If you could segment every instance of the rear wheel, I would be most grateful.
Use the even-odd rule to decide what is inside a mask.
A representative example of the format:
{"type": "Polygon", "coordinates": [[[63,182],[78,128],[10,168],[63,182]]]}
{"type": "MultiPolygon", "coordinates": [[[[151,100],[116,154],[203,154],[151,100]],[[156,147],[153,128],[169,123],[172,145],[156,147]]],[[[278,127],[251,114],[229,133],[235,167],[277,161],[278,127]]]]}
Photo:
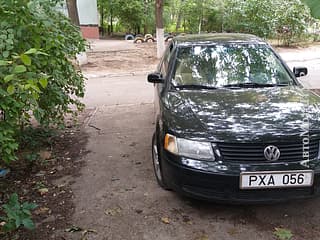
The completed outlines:
{"type": "Polygon", "coordinates": [[[156,133],[154,133],[152,140],[152,157],[154,169],[155,175],[158,183],[162,188],[166,190],[170,190],[167,183],[166,184],[166,180],[163,176],[161,162],[161,158],[159,152],[158,141],[156,135],[156,133]]]}

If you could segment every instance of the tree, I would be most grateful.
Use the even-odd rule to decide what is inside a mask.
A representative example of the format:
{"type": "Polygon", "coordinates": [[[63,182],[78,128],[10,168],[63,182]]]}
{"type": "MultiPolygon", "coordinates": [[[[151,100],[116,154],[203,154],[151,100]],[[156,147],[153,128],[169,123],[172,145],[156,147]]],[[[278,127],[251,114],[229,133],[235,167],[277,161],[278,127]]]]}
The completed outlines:
{"type": "Polygon", "coordinates": [[[67,4],[68,14],[70,18],[72,23],[77,26],[80,26],[79,15],[78,16],[77,0],[67,0],[66,2],[67,4]]]}
{"type": "Polygon", "coordinates": [[[161,57],[163,53],[165,48],[164,37],[164,31],[163,12],[163,0],[156,0],[155,5],[156,24],[156,28],[157,44],[157,57],[159,58],[161,57]]]}

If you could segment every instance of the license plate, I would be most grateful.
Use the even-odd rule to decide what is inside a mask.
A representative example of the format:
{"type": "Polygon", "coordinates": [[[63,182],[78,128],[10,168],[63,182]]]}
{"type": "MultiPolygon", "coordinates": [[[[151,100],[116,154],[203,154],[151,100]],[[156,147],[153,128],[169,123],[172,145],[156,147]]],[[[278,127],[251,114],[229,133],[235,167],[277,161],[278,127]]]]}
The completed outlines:
{"type": "Polygon", "coordinates": [[[309,170],[304,171],[281,171],[259,172],[244,172],[240,174],[240,189],[260,189],[275,188],[298,187],[303,187],[312,186],[313,184],[314,172],[309,170]]]}

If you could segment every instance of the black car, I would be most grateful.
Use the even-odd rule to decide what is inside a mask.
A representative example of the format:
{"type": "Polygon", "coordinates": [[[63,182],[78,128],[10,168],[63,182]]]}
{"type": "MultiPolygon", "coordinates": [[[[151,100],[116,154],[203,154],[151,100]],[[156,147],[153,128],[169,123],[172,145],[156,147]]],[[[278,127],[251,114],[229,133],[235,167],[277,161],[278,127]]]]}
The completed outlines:
{"type": "Polygon", "coordinates": [[[155,93],[156,128],[152,143],[152,155],[156,178],[161,187],[169,189],[197,198],[217,201],[240,202],[269,202],[312,197],[320,193],[319,185],[320,181],[320,96],[303,88],[296,78],[307,74],[307,69],[303,67],[294,68],[293,73],[271,47],[256,36],[243,34],[210,34],[177,37],[168,45],[157,71],[148,75],[148,81],[154,83],[155,93]]]}

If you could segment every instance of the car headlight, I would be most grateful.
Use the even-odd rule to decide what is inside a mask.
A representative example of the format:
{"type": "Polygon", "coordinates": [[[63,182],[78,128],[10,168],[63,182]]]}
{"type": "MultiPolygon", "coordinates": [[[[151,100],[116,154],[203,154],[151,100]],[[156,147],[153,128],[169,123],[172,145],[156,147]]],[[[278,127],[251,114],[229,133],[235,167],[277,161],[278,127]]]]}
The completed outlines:
{"type": "Polygon", "coordinates": [[[215,160],[215,157],[211,143],[207,142],[203,142],[184,139],[182,138],[178,138],[170,134],[166,134],[165,139],[164,148],[168,151],[174,154],[191,158],[195,159],[208,160],[215,160]]]}

